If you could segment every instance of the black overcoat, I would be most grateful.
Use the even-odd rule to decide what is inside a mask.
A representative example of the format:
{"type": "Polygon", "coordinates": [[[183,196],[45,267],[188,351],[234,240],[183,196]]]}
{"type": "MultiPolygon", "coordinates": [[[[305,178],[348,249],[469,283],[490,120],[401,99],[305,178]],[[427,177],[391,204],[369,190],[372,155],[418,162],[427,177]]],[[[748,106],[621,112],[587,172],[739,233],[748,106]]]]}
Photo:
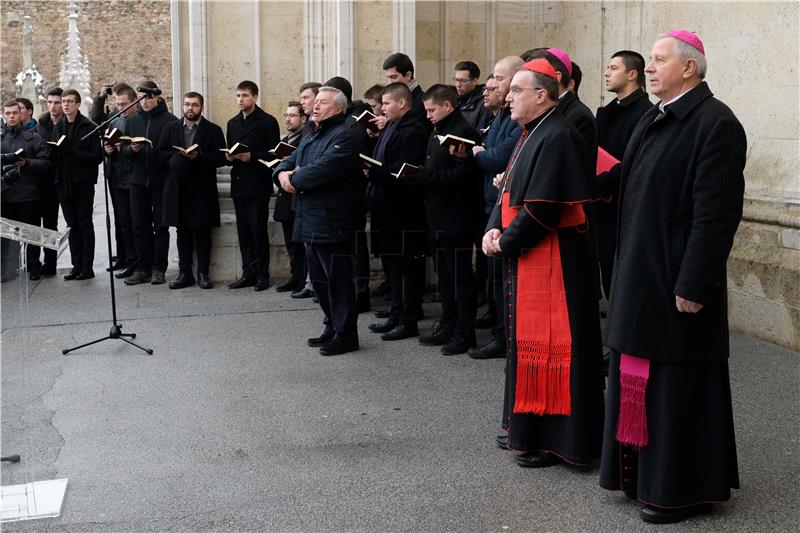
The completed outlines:
{"type": "Polygon", "coordinates": [[[421,167],[425,161],[428,138],[428,132],[409,110],[399,121],[396,128],[386,144],[382,160],[383,167],[372,166],[369,170],[370,187],[369,204],[371,219],[372,250],[375,255],[390,254],[412,256],[425,254],[427,248],[427,234],[425,210],[422,196],[403,179],[398,179],[390,174],[398,172],[404,162],[421,167]]]}
{"type": "MultiPolygon", "coordinates": [[[[277,181],[277,177],[273,175],[273,180],[278,189],[274,205],[273,218],[276,222],[282,222],[291,223],[294,219],[294,212],[296,208],[296,198],[294,194],[286,192],[282,189],[277,181]]],[[[286,135],[281,141],[291,145],[297,147],[305,134],[310,130],[304,127],[298,131],[286,135]]]]}
{"type": "Polygon", "coordinates": [[[571,92],[567,92],[558,102],[557,108],[578,131],[583,139],[588,154],[591,161],[596,160],[597,146],[597,129],[595,119],[590,109],[571,92]]]}
{"type": "Polygon", "coordinates": [[[226,163],[232,166],[231,175],[231,198],[262,196],[270,197],[272,190],[271,172],[257,159],[271,160],[272,158],[267,152],[278,144],[280,137],[278,122],[273,116],[265,112],[256,105],[254,111],[244,119],[242,111],[228,121],[226,137],[229,148],[238,142],[248,146],[251,154],[250,161],[246,163],[236,160],[226,163]]]}
{"type": "Polygon", "coordinates": [[[203,118],[198,125],[194,140],[198,146],[198,157],[193,161],[171,147],[185,145],[182,119],[166,125],[159,141],[159,149],[169,154],[167,161],[167,173],[164,181],[163,200],[163,225],[179,227],[218,227],[220,223],[220,212],[216,173],[216,169],[225,165],[226,159],[220,149],[225,147],[225,141],[221,127],[203,118]]]}
{"type": "Polygon", "coordinates": [[[745,163],[747,146],[745,132],[731,110],[714,97],[704,81],[669,106],[664,116],[656,121],[660,109],[656,105],[642,117],[629,142],[623,161],[617,246],[605,344],[621,352],[656,361],[693,364],[727,359],[729,351],[727,308],[726,263],[742,213],[745,163]],[[705,305],[698,314],[677,312],[675,295],[705,305]]]}
{"type": "MultiPolygon", "coordinates": [[[[62,191],[68,191],[73,183],[97,183],[99,171],[98,167],[104,158],[98,132],[81,141],[81,139],[95,128],[95,124],[78,111],[75,118],[75,127],[71,138],[72,144],[70,148],[62,151],[55,149],[50,150],[51,156],[55,162],[56,180],[62,191]]],[[[68,134],[69,126],[68,120],[64,116],[53,128],[53,138],[58,139],[63,135],[68,134]]]]}
{"type": "Polygon", "coordinates": [[[124,183],[148,187],[162,185],[167,170],[166,163],[171,152],[157,149],[162,132],[167,125],[178,120],[167,108],[165,101],[161,99],[155,108],[147,111],[141,108],[127,119],[125,124],[127,136],[136,137],[146,137],[152,142],[152,146],[146,142],[138,152],[133,151],[130,144],[123,144],[120,151],[122,156],[130,160],[130,174],[128,179],[122,179],[119,183],[124,183]]]}

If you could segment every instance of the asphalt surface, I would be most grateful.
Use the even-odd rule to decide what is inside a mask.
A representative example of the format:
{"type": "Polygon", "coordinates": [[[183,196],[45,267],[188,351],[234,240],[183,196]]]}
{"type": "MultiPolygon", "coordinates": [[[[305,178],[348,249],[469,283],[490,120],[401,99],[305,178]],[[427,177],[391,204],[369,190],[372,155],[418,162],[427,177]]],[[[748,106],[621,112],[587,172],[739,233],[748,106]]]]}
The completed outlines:
{"type": "MultiPolygon", "coordinates": [[[[512,454],[494,447],[500,418],[504,361],[474,361],[465,356],[445,357],[411,339],[387,344],[366,329],[372,314],[359,317],[361,351],[327,359],[304,344],[321,330],[321,313],[311,300],[295,300],[274,291],[187,288],[176,292],[162,286],[117,287],[119,319],[138,342],[156,350],[152,357],[119,340],[108,341],[63,356],[60,350],[103,336],[110,330],[109,280],[105,275],[82,283],[49,278],[34,286],[22,328],[18,281],[2,285],[2,452],[22,454],[23,463],[2,467],[2,485],[66,477],[69,481],[61,517],[3,524],[4,531],[588,531],[644,531],[658,528],[641,523],[637,506],[622,495],[599,488],[597,469],[582,470],[561,466],[534,471],[517,467],[512,454]]],[[[736,334],[732,338],[731,370],[742,488],[713,513],[671,528],[692,531],[794,531],[799,523],[798,492],[799,353],[736,334]]],[[[436,316],[436,305],[425,304],[428,317],[436,316]]]]}

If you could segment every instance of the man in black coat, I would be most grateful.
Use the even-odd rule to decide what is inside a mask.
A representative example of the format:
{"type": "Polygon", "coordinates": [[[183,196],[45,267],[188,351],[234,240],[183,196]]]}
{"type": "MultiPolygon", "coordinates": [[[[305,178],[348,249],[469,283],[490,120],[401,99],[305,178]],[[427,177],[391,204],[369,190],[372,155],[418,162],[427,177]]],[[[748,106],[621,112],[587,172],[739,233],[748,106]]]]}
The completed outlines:
{"type": "MultiPolygon", "coordinates": [[[[610,60],[604,74],[606,89],[616,94],[616,98],[597,110],[598,145],[621,162],[633,130],[643,114],[652,107],[645,90],[644,58],[636,52],[623,50],[615,53],[610,60]]],[[[607,299],[609,297],[616,240],[616,223],[621,166],[620,164],[596,177],[596,192],[604,201],[597,204],[595,210],[597,215],[598,255],[601,269],[602,285],[607,299]]]]}
{"type": "MultiPolygon", "coordinates": [[[[129,191],[136,257],[135,272],[125,280],[126,286],[150,282],[155,285],[165,283],[165,274],[168,264],[169,242],[169,229],[163,222],[163,187],[166,170],[166,161],[171,153],[158,149],[158,142],[162,132],[168,124],[178,119],[169,111],[163,98],[148,94],[140,102],[141,108],[127,120],[127,132],[130,137],[145,137],[149,142],[128,143],[122,147],[122,155],[131,161],[131,169],[129,183],[129,191]]],[[[140,87],[155,89],[155,84],[150,80],[140,83],[140,87]]]]}
{"type": "Polygon", "coordinates": [[[93,264],[95,249],[95,235],[92,217],[95,188],[103,156],[98,132],[82,140],[96,125],[80,113],[81,95],[74,88],[63,92],[61,102],[65,117],[54,126],[53,139],[60,139],[63,135],[67,139],[60,148],[51,147],[51,154],[56,170],[56,178],[59,190],[59,198],[66,223],[70,227],[69,240],[70,251],[73,268],[63,279],[68,280],[81,280],[94,278],[93,264]]]}
{"type": "MultiPolygon", "coordinates": [[[[422,124],[429,133],[432,129],[432,125],[427,116],[423,101],[423,90],[414,76],[414,66],[409,56],[403,53],[395,53],[387,57],[383,64],[384,73],[389,83],[400,82],[406,84],[411,92],[413,101],[412,116],[422,124]]],[[[382,129],[385,122],[385,118],[378,120],[379,127],[382,129]]]]}
{"type": "Polygon", "coordinates": [[[457,94],[446,85],[436,84],[427,90],[423,98],[428,117],[435,128],[429,138],[424,169],[410,179],[422,186],[431,248],[433,253],[442,305],[442,317],[429,334],[419,337],[420,345],[441,346],[442,355],[454,355],[466,352],[476,344],[474,326],[476,311],[476,294],[472,260],[473,239],[481,219],[483,188],[483,174],[475,162],[470,149],[463,144],[457,148],[441,146],[439,137],[449,134],[478,143],[480,138],[478,132],[468,124],[457,108],[457,94]],[[456,152],[467,152],[468,157],[463,158],[452,155],[456,152]]]}
{"type": "Polygon", "coordinates": [[[618,238],[605,343],[611,350],[600,483],[603,488],[622,491],[643,503],[641,518],[648,522],[671,523],[710,509],[710,502],[728,501],[731,489],[739,486],[728,364],[729,348],[726,263],[742,213],[747,145],[744,129],[731,110],[713,96],[703,79],[707,68],[703,44],[695,34],[680,29],[661,36],[654,42],[648,67],[651,90],[661,101],[645,113],[634,130],[624,156],[621,178],[618,238]]]}
{"type": "Polygon", "coordinates": [[[320,354],[325,356],[338,355],[358,349],[357,312],[352,261],[355,221],[352,215],[355,203],[356,175],[358,168],[358,152],[351,128],[346,123],[347,98],[339,89],[321,86],[315,100],[314,113],[315,132],[304,137],[297,149],[277,166],[275,171],[282,189],[297,195],[297,206],[292,238],[305,244],[309,274],[325,317],[323,334],[307,341],[311,347],[320,347],[320,354]]]}
{"type": "Polygon", "coordinates": [[[381,162],[382,166],[372,165],[368,166],[368,175],[371,185],[369,198],[374,252],[382,258],[387,268],[391,297],[390,313],[387,322],[368,326],[371,331],[382,334],[381,340],[398,340],[419,335],[417,322],[421,316],[425,276],[425,258],[427,250],[427,233],[423,198],[405,179],[395,176],[405,164],[423,167],[425,160],[428,138],[427,130],[412,115],[412,95],[405,84],[397,82],[387,85],[382,96],[383,115],[388,119],[371,157],[381,162]]]}
{"type": "Polygon", "coordinates": [[[271,160],[267,152],[278,144],[280,137],[277,120],[257,105],[259,90],[254,82],[246,80],[238,84],[236,90],[237,103],[241,111],[228,121],[226,137],[229,149],[238,143],[246,146],[247,150],[237,155],[225,154],[228,164],[232,165],[231,176],[231,194],[236,214],[237,230],[242,261],[242,277],[228,286],[234,289],[254,286],[257,292],[269,288],[269,237],[267,229],[268,219],[268,202],[273,188],[268,169],[259,163],[258,159],[271,160]]]}
{"type": "MultiPolygon", "coordinates": [[[[39,177],[39,210],[42,227],[53,230],[58,230],[59,207],[58,190],[55,181],[55,170],[51,167],[48,172],[39,177]]],[[[37,132],[44,141],[53,141],[52,135],[55,125],[63,118],[63,112],[61,102],[61,98],[63,91],[59,86],[49,90],[46,95],[46,103],[49,110],[40,116],[37,126],[37,132]]],[[[47,276],[56,276],[57,254],[55,250],[45,248],[42,275],[47,276]]]]}
{"type": "Polygon", "coordinates": [[[197,253],[197,284],[204,289],[212,288],[209,275],[211,248],[211,228],[220,226],[220,213],[216,174],[216,169],[225,165],[225,158],[222,150],[225,146],[225,140],[221,128],[203,117],[204,97],[196,92],[187,92],[182,99],[183,119],[172,122],[165,127],[159,141],[159,150],[169,153],[163,195],[163,225],[177,227],[177,245],[179,257],[179,273],[176,279],[168,285],[170,289],[180,289],[196,284],[193,269],[193,253],[197,253]],[[178,148],[186,149],[188,153],[181,152],[178,148]]]}
{"type": "Polygon", "coordinates": [[[492,114],[489,109],[485,108],[483,95],[484,85],[478,83],[480,76],[480,70],[477,64],[471,61],[460,61],[455,65],[453,81],[458,95],[458,107],[464,117],[471,126],[477,130],[482,130],[491,122],[492,114]]]}
{"type": "MultiPolygon", "coordinates": [[[[0,211],[3,217],[38,226],[40,217],[39,212],[39,191],[38,182],[41,177],[49,174],[50,166],[45,142],[34,130],[26,128],[21,122],[20,106],[14,99],[3,104],[3,118],[7,127],[2,133],[3,175],[2,205],[0,211]],[[24,151],[20,156],[14,155],[20,149],[24,151]]],[[[17,261],[11,255],[10,241],[2,239],[2,275],[4,280],[11,280],[17,261]]],[[[41,276],[41,265],[39,261],[39,247],[27,246],[27,267],[30,280],[38,280],[41,276]]]]}

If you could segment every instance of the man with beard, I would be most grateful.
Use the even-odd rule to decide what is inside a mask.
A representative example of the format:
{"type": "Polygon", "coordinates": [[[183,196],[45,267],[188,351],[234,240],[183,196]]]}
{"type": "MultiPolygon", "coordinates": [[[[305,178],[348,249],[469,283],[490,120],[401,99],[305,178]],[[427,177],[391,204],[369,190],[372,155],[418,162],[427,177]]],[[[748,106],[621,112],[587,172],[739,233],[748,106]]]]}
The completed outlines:
{"type": "Polygon", "coordinates": [[[707,66],[703,44],[696,34],[681,29],[660,35],[652,47],[651,59],[644,72],[649,73],[651,90],[661,101],[644,114],[634,130],[625,153],[621,177],[618,239],[605,343],[611,350],[600,484],[607,489],[618,490],[643,503],[639,516],[646,522],[671,523],[710,510],[712,503],[730,499],[730,489],[739,487],[728,362],[729,350],[726,263],[742,213],[747,142],[743,127],[728,106],[714,98],[704,79],[707,66]]]}
{"type": "Polygon", "coordinates": [[[265,291],[269,286],[269,258],[268,203],[273,187],[267,170],[257,159],[269,159],[268,151],[277,145],[280,138],[277,120],[257,105],[259,90],[254,82],[245,79],[236,86],[236,99],[240,112],[228,121],[226,138],[230,149],[238,143],[247,146],[246,151],[235,155],[225,154],[228,164],[232,166],[231,175],[231,196],[234,203],[238,236],[242,262],[242,277],[227,287],[234,289],[254,286],[255,291],[265,291]]]}
{"type": "MultiPolygon", "coordinates": [[[[126,286],[150,282],[155,285],[165,283],[165,274],[168,264],[169,240],[169,229],[163,222],[163,186],[166,169],[166,161],[170,154],[157,148],[161,133],[168,124],[178,119],[168,110],[164,99],[147,92],[140,92],[139,96],[145,96],[140,102],[140,109],[127,120],[127,134],[131,137],[143,137],[149,141],[129,143],[122,147],[122,155],[130,160],[131,167],[129,185],[130,205],[136,255],[135,272],[125,280],[126,286]]],[[[138,84],[142,88],[157,89],[156,83],[148,80],[138,84]]]]}
{"type": "Polygon", "coordinates": [[[308,339],[309,346],[320,347],[320,354],[327,357],[358,350],[357,313],[352,259],[354,235],[354,220],[352,213],[354,206],[355,176],[358,169],[358,150],[351,131],[346,122],[347,97],[339,90],[332,87],[320,87],[314,105],[315,132],[303,138],[298,148],[278,165],[275,171],[281,186],[287,192],[298,193],[293,238],[305,243],[309,274],[324,315],[324,330],[320,336],[308,339]]]}
{"type": "Polygon", "coordinates": [[[412,116],[412,95],[405,84],[397,82],[387,85],[382,96],[382,111],[387,121],[371,157],[383,164],[368,166],[368,176],[371,184],[370,207],[374,250],[383,260],[387,268],[391,295],[390,313],[387,322],[368,326],[371,331],[382,334],[381,339],[386,341],[399,340],[418,335],[418,321],[422,313],[422,300],[424,289],[427,232],[423,199],[404,178],[395,176],[405,164],[420,167],[424,165],[428,138],[427,130],[412,116]]]}
{"type": "MultiPolygon", "coordinates": [[[[39,191],[39,210],[42,228],[54,230],[58,229],[59,208],[58,191],[55,181],[55,170],[51,167],[47,172],[38,177],[39,191]]],[[[48,111],[40,116],[37,125],[37,132],[44,141],[55,141],[52,136],[55,125],[63,118],[61,99],[63,91],[59,86],[49,90],[46,95],[46,102],[48,111]]],[[[57,255],[56,250],[45,248],[42,275],[49,277],[56,275],[57,263],[57,255]]]]}
{"type": "Polygon", "coordinates": [[[159,150],[169,154],[164,185],[164,225],[177,227],[177,245],[179,257],[179,273],[176,279],[168,285],[170,289],[181,289],[195,284],[193,269],[193,252],[197,253],[197,284],[204,289],[213,288],[209,276],[211,249],[211,228],[220,226],[220,213],[216,174],[216,169],[225,165],[225,158],[221,149],[225,148],[225,140],[221,128],[203,117],[204,97],[196,92],[189,92],[184,95],[182,105],[184,119],[167,124],[159,140],[159,150]],[[187,153],[175,148],[184,148],[187,153]]]}
{"type": "Polygon", "coordinates": [[[591,201],[590,180],[592,167],[579,134],[564,116],[556,111],[559,88],[556,71],[547,60],[537,59],[527,63],[513,77],[508,98],[512,118],[525,129],[508,165],[497,205],[493,211],[483,242],[485,254],[504,258],[508,343],[503,427],[508,431],[505,443],[498,437],[498,444],[523,453],[517,456],[517,463],[522,467],[541,468],[564,462],[577,465],[589,465],[599,456],[603,414],[603,383],[600,370],[601,346],[596,293],[597,282],[593,244],[587,232],[584,205],[591,201]]]}
{"type": "Polygon", "coordinates": [[[478,83],[480,72],[478,65],[471,61],[461,61],[455,65],[453,81],[458,95],[458,107],[464,117],[471,126],[478,130],[485,128],[491,120],[491,113],[484,107],[483,92],[484,86],[478,83]]]}

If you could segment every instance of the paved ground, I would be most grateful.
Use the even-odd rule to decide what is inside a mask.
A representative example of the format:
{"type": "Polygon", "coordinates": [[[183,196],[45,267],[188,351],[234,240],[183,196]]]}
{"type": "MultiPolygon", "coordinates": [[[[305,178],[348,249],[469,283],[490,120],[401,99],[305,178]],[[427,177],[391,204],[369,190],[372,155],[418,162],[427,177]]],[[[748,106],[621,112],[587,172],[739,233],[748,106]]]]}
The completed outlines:
{"type": "MultiPolygon", "coordinates": [[[[464,356],[447,358],[410,340],[384,344],[365,329],[372,317],[360,318],[361,352],[325,359],[304,345],[305,338],[320,329],[320,311],[308,300],[296,301],[275,292],[185,289],[171,292],[164,286],[118,287],[119,316],[127,331],[136,331],[139,341],[155,349],[151,357],[120,341],[110,341],[63,356],[61,349],[104,335],[109,331],[109,281],[104,275],[84,283],[47,279],[34,288],[28,314],[32,327],[18,328],[19,300],[16,281],[2,285],[2,452],[23,454],[22,464],[2,467],[2,485],[42,479],[70,478],[61,518],[3,525],[6,531],[500,531],[648,531],[637,517],[637,507],[619,494],[599,489],[596,470],[583,471],[561,466],[534,472],[515,466],[512,455],[493,446],[499,420],[503,373],[503,361],[474,361],[464,356]]],[[[742,489],[714,514],[672,528],[683,530],[794,530],[798,524],[798,442],[800,354],[749,338],[733,335],[731,363],[742,489]]]]}

